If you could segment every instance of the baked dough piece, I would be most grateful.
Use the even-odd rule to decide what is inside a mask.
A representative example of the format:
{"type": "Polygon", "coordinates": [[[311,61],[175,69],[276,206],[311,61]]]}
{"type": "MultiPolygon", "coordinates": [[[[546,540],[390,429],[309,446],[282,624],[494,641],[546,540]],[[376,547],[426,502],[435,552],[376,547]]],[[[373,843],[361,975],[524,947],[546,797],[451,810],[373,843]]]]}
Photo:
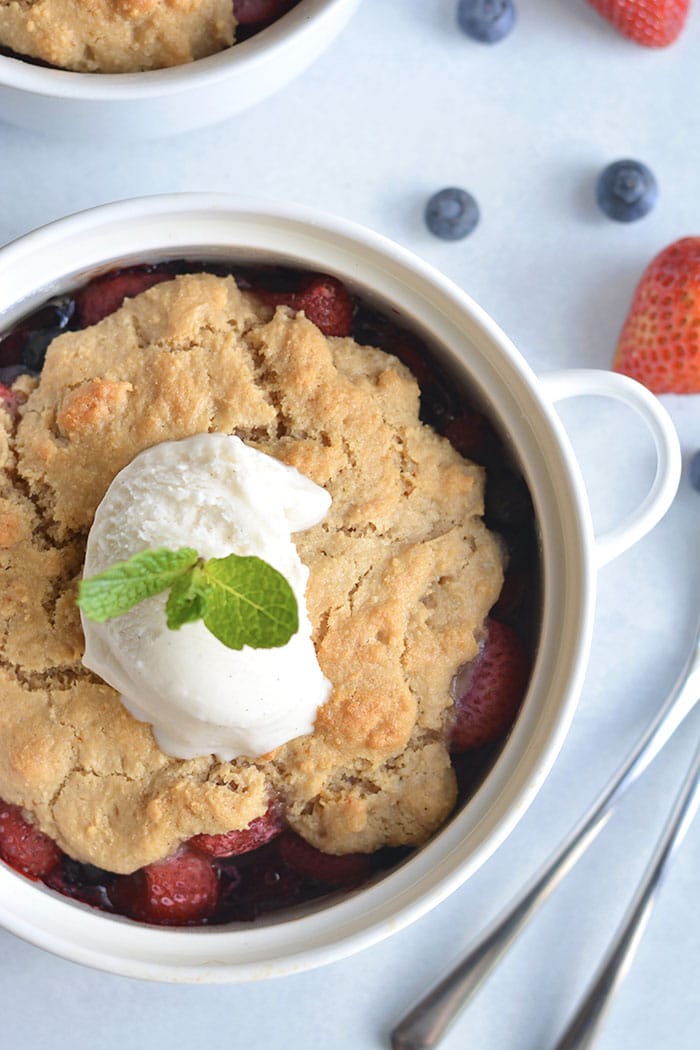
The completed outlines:
{"type": "Polygon", "coordinates": [[[5,411],[0,452],[0,568],[4,578],[0,639],[0,797],[25,807],[69,856],[123,873],[165,856],[190,835],[240,829],[265,812],[271,795],[282,800],[292,826],[318,848],[335,853],[422,842],[446,819],[455,801],[455,784],[445,740],[454,671],[476,654],[480,628],[502,585],[502,546],[482,523],[484,473],[418,420],[418,387],[398,359],[349,339],[327,338],[303,315],[282,307],[273,312],[231,279],[199,273],[156,285],[89,329],[63,334],[51,343],[39,383],[24,380],[29,395],[17,426],[5,411]],[[298,469],[329,490],[333,503],[324,522],[294,537],[310,573],[307,601],[319,662],[333,689],[318,715],[314,732],[265,755],[223,763],[208,756],[185,762],[160,752],[148,725],[132,719],[113,690],[83,667],[80,619],[74,602],[87,534],[96,508],[115,474],[143,449],[159,442],[211,431],[232,433],[298,469]]]}
{"type": "Polygon", "coordinates": [[[235,20],[232,0],[0,0],[0,44],[20,54],[36,58],[60,68],[82,72],[120,73],[141,71],[179,65],[210,55],[231,45],[234,40],[235,20]]]}

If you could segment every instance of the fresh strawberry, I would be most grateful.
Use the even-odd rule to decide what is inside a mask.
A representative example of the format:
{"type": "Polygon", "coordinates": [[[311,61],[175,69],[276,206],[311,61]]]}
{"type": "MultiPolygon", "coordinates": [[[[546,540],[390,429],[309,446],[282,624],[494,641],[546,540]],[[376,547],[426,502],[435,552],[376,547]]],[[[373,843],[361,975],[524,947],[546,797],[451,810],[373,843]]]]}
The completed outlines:
{"type": "Polygon", "coordinates": [[[325,275],[315,275],[300,289],[285,291],[274,291],[256,288],[256,294],[270,305],[285,305],[296,311],[304,311],[307,318],[311,321],[327,336],[350,336],[352,327],[353,309],[352,300],[344,285],[336,279],[325,275]]]}
{"type": "Polygon", "coordinates": [[[460,695],[456,701],[456,719],[451,732],[450,749],[456,753],[494,742],[511,727],[525,692],[529,671],[529,660],[525,647],[513,629],[498,620],[488,618],[485,625],[485,636],[478,654],[460,677],[460,695]]]}
{"type": "Polygon", "coordinates": [[[638,380],[655,393],[700,393],[700,237],[689,237],[673,243],[654,258],[641,277],[619,339],[613,369],[638,380]]]}
{"type": "Polygon", "coordinates": [[[128,272],[116,271],[95,279],[76,295],[77,316],[81,327],[87,327],[95,324],[118,309],[126,298],[135,296],[156,284],[172,279],[172,274],[152,271],[128,272]]]}
{"type": "Polygon", "coordinates": [[[318,850],[294,832],[288,831],[280,838],[278,846],[280,856],[289,867],[302,874],[317,881],[334,885],[354,884],[363,881],[370,874],[370,860],[365,854],[354,853],[341,855],[326,854],[318,850]]]}
{"type": "Polygon", "coordinates": [[[280,17],[294,6],[297,0],[234,0],[234,14],[239,25],[267,25],[280,17]]]}
{"type": "Polygon", "coordinates": [[[218,878],[209,860],[200,854],[184,849],[165,860],[151,864],[129,875],[118,878],[109,890],[110,899],[118,911],[141,922],[164,925],[185,925],[205,922],[215,912],[218,901],[218,878]]]}
{"type": "Polygon", "coordinates": [[[616,28],[624,36],[639,44],[652,48],[661,48],[669,45],[675,41],[683,29],[689,9],[689,0],[588,0],[592,7],[616,28]]]}
{"type": "Polygon", "coordinates": [[[0,857],[9,865],[28,877],[39,878],[49,873],[60,860],[61,854],[55,842],[24,818],[19,807],[0,800],[0,857]]]}
{"type": "Polygon", "coordinates": [[[270,806],[265,814],[253,820],[246,828],[218,834],[200,834],[189,840],[189,846],[211,857],[221,858],[244,854],[263,845],[280,834],[284,826],[281,814],[276,806],[270,806]]]}

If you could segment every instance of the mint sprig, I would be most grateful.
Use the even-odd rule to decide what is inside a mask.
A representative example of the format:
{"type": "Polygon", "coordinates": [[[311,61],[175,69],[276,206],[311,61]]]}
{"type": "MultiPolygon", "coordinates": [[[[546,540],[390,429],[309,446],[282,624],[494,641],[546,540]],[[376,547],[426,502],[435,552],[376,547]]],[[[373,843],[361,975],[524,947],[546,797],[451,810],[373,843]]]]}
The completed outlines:
{"type": "Polygon", "coordinates": [[[197,552],[191,548],[182,548],[176,551],[162,548],[154,550],[145,550],[95,576],[82,580],[79,587],[78,605],[88,618],[100,622],[121,615],[140,602],[171,587],[180,579],[189,575],[198,561],[197,552]]]}
{"type": "Polygon", "coordinates": [[[227,647],[239,650],[245,645],[255,648],[270,648],[282,646],[297,632],[299,625],[297,601],[291,586],[282,574],[261,558],[232,554],[223,558],[201,559],[193,548],[182,548],[176,551],[162,548],[140,552],[96,575],[80,581],[77,603],[86,618],[100,622],[120,616],[145,599],[166,590],[170,591],[166,604],[166,622],[170,629],[177,630],[184,624],[201,619],[213,635],[227,647]]]}

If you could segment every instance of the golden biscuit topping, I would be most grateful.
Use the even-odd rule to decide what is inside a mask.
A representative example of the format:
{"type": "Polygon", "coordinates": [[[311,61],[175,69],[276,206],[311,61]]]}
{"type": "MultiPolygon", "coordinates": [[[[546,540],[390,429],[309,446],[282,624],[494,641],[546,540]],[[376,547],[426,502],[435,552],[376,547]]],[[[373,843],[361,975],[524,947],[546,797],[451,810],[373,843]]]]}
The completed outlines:
{"type": "Polygon", "coordinates": [[[234,42],[235,20],[232,0],[0,0],[0,44],[20,54],[39,59],[54,66],[75,71],[112,73],[135,72],[184,64],[229,47],[234,42]]]}
{"type": "Polygon", "coordinates": [[[200,273],[158,284],[92,327],[57,337],[48,350],[42,377],[29,394],[17,425],[5,412],[0,437],[0,560],[4,580],[0,640],[0,797],[25,807],[69,856],[123,873],[165,856],[191,835],[242,828],[266,811],[270,797],[280,798],[292,827],[325,852],[372,851],[386,844],[420,844],[445,820],[455,801],[455,784],[444,732],[456,668],[475,655],[483,620],[503,583],[501,546],[482,524],[484,473],[418,419],[418,387],[398,359],[348,338],[327,338],[305,317],[281,306],[274,312],[230,279],[200,273]],[[82,667],[83,640],[75,597],[88,531],[98,504],[115,474],[141,451],[157,443],[209,432],[230,433],[300,470],[330,493],[333,502],[325,521],[295,537],[299,555],[310,571],[307,602],[318,660],[333,689],[312,732],[269,754],[224,763],[207,756],[184,762],[161,753],[148,725],[133,720],[114,691],[82,667]]]}

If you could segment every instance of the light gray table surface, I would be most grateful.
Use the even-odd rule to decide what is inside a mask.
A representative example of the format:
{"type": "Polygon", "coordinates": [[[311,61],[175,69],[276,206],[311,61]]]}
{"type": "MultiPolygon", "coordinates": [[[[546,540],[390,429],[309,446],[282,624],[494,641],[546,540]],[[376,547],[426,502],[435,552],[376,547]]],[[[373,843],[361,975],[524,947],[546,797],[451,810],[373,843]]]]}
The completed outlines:
{"type": "MultiPolygon", "coordinates": [[[[374,227],[429,261],[462,286],[501,324],[536,371],[573,366],[607,367],[637,279],[654,254],[677,237],[700,233],[700,9],[693,10],[682,39],[666,51],[647,51],[618,37],[582,0],[521,0],[514,34],[495,48],[470,43],[453,26],[454,0],[367,0],[332,48],[285,91],[226,123],[181,138],[129,146],[76,144],[0,125],[0,244],[63,214],[119,198],[167,191],[218,190],[307,203],[374,227]],[[593,202],[593,179],[602,166],[622,156],[639,157],[655,171],[661,188],[658,207],[643,221],[624,226],[604,219],[593,202]],[[481,203],[482,223],[469,239],[452,245],[435,240],[424,228],[421,211],[429,193],[450,183],[467,187],[481,203]]],[[[662,700],[683,661],[700,605],[699,496],[687,481],[688,458],[700,445],[700,401],[694,397],[666,397],[684,447],[684,476],[671,512],[648,538],[601,572],[593,645],[581,705],[554,770],[518,827],[487,864],[447,901],[414,925],[355,957],[297,976],[244,986],[173,986],[142,983],[82,969],[0,932],[0,1045],[8,1050],[132,1050],[205,1046],[351,1050],[385,1048],[391,1024],[517,890],[597,792],[662,700]]],[[[445,1050],[545,1050],[553,1043],[622,914],[649,855],[700,731],[700,718],[693,717],[445,1040],[445,1050]]],[[[698,905],[700,822],[677,858],[631,971],[599,1038],[599,1050],[696,1050],[700,1027],[700,912],[698,905]]],[[[565,417],[585,472],[597,523],[611,522],[642,493],[652,471],[651,454],[630,412],[568,404],[565,417]]]]}

